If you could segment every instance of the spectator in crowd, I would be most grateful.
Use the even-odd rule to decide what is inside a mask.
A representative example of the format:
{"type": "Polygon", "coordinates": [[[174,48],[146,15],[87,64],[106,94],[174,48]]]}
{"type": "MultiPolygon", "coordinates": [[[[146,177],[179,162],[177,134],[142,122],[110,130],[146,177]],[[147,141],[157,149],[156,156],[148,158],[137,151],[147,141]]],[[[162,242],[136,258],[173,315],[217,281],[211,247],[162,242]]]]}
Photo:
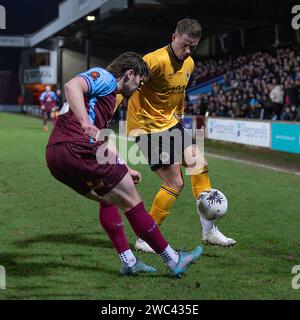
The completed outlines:
{"type": "Polygon", "coordinates": [[[190,82],[191,87],[219,76],[223,76],[223,83],[212,82],[211,86],[211,92],[197,96],[197,98],[188,102],[186,112],[192,114],[204,114],[207,110],[211,116],[239,117],[280,120],[299,121],[300,97],[300,47],[295,48],[278,48],[272,53],[264,52],[260,51],[238,56],[219,59],[209,59],[196,62],[195,67],[194,75],[190,82]]]}
{"type": "Polygon", "coordinates": [[[299,88],[295,85],[295,81],[292,79],[285,81],[284,99],[285,105],[290,106],[299,104],[299,88]]]}
{"type": "Polygon", "coordinates": [[[283,99],[284,95],[283,86],[278,84],[276,84],[270,93],[270,98],[273,103],[272,109],[273,113],[273,115],[272,119],[275,120],[279,119],[282,111],[283,103],[283,99]]]}
{"type": "Polygon", "coordinates": [[[283,109],[282,114],[281,112],[280,120],[287,121],[292,121],[296,120],[297,113],[295,105],[289,106],[286,105],[283,109]]]}
{"type": "Polygon", "coordinates": [[[300,121],[300,105],[297,109],[296,107],[296,115],[295,119],[296,121],[300,121]]]}

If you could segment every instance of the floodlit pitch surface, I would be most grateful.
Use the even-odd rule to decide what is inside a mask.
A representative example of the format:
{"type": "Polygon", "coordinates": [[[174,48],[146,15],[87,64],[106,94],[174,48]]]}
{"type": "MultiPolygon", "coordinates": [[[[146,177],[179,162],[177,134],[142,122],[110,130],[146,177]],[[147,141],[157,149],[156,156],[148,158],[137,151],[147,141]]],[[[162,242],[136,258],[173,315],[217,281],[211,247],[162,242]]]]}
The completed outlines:
{"type": "MultiPolygon", "coordinates": [[[[119,277],[118,272],[120,262],[110,242],[98,223],[98,204],[81,197],[68,188],[52,178],[46,166],[44,152],[49,133],[42,132],[42,120],[24,116],[0,113],[0,214],[0,264],[6,268],[6,290],[0,290],[0,299],[197,299],[300,299],[300,291],[292,288],[292,280],[295,274],[290,273],[294,265],[300,264],[300,212],[299,208],[300,180],[299,176],[208,156],[212,185],[225,193],[229,201],[229,212],[217,225],[227,235],[237,239],[237,246],[230,248],[204,246],[204,253],[199,261],[190,267],[188,273],[180,280],[170,279],[166,268],[158,257],[150,254],[137,253],[144,261],[158,268],[158,273],[154,275],[143,275],[135,277],[119,277]]],[[[199,219],[194,206],[189,179],[185,176],[185,186],[169,217],[161,228],[173,247],[189,250],[201,243],[199,219]]],[[[159,188],[160,181],[146,165],[135,166],[143,173],[143,181],[138,187],[148,209],[155,194],[159,188]]],[[[233,147],[227,151],[228,156],[233,155],[237,158],[254,153],[256,162],[260,159],[258,150],[233,147]]],[[[278,164],[288,163],[290,156],[294,165],[300,164],[299,157],[285,154],[276,153],[276,157],[269,156],[273,166],[278,159],[278,164]]],[[[132,248],[136,239],[126,221],[125,226],[132,248]]],[[[222,146],[221,154],[226,154],[226,147],[222,146]]],[[[219,150],[214,144],[210,152],[219,150]]],[[[268,157],[262,155],[262,162],[268,157]]]]}

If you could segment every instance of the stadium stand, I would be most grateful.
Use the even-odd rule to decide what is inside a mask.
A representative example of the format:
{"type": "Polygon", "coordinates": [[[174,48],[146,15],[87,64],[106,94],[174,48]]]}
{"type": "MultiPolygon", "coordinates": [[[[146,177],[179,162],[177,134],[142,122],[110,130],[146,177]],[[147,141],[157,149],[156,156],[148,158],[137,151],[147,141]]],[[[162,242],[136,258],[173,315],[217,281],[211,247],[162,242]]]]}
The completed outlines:
{"type": "Polygon", "coordinates": [[[300,120],[300,47],[277,48],[272,52],[257,51],[253,53],[241,55],[235,57],[231,56],[219,59],[209,59],[202,61],[200,60],[196,62],[196,68],[190,84],[190,94],[187,95],[188,98],[186,110],[187,114],[204,114],[207,112],[213,116],[281,120],[289,121],[300,120]],[[192,88],[208,80],[211,82],[210,90],[203,94],[198,94],[196,97],[192,95],[192,88]],[[220,76],[224,76],[221,82],[217,83],[214,79],[220,79],[220,76]]]}
{"type": "Polygon", "coordinates": [[[17,73],[13,71],[0,71],[0,104],[17,104],[18,97],[20,92],[20,86],[17,73]]]}

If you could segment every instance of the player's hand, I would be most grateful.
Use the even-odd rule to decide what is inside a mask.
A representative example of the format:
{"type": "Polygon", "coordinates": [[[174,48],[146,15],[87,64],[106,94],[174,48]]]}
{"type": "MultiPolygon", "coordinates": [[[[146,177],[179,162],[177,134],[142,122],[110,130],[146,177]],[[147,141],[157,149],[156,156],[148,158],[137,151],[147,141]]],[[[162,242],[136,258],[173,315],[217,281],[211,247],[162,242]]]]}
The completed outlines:
{"type": "Polygon", "coordinates": [[[175,116],[176,120],[180,123],[182,123],[184,116],[183,114],[175,114],[175,116]]]}
{"type": "Polygon", "coordinates": [[[131,176],[133,180],[134,184],[136,184],[140,183],[142,179],[141,174],[141,173],[137,171],[130,168],[127,169],[129,169],[129,173],[131,176]]]}
{"type": "Polygon", "coordinates": [[[44,110],[45,108],[45,106],[43,105],[41,105],[41,110],[44,110]]]}
{"type": "Polygon", "coordinates": [[[96,140],[98,140],[99,135],[100,131],[99,130],[96,126],[92,125],[89,123],[85,123],[81,125],[82,128],[84,132],[85,137],[86,136],[88,136],[96,140]]]}

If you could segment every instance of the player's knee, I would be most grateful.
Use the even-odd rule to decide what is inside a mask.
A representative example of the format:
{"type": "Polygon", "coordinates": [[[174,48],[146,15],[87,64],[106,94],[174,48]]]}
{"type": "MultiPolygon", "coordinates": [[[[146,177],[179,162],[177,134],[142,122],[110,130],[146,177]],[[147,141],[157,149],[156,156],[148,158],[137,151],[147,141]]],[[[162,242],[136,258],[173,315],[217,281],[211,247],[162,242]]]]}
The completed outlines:
{"type": "Polygon", "coordinates": [[[191,146],[184,150],[184,159],[183,164],[185,168],[190,169],[195,169],[202,168],[208,165],[203,153],[196,144],[191,146]]]}
{"type": "Polygon", "coordinates": [[[133,194],[129,197],[128,198],[126,202],[124,202],[125,207],[130,209],[132,208],[136,206],[136,205],[142,201],[141,197],[140,196],[137,192],[135,189],[133,194]]]}
{"type": "Polygon", "coordinates": [[[171,188],[172,188],[179,192],[183,189],[184,185],[184,182],[182,176],[180,175],[181,176],[170,178],[165,178],[164,180],[164,184],[171,188]]]}
{"type": "Polygon", "coordinates": [[[124,201],[118,206],[123,212],[127,212],[127,211],[132,209],[138,205],[142,200],[141,198],[139,199],[135,198],[137,199],[129,199],[129,201],[124,201]]]}
{"type": "Polygon", "coordinates": [[[123,195],[119,202],[119,206],[121,210],[126,211],[131,209],[141,202],[142,200],[135,187],[133,183],[131,186],[130,184],[126,190],[126,194],[123,195]]]}

